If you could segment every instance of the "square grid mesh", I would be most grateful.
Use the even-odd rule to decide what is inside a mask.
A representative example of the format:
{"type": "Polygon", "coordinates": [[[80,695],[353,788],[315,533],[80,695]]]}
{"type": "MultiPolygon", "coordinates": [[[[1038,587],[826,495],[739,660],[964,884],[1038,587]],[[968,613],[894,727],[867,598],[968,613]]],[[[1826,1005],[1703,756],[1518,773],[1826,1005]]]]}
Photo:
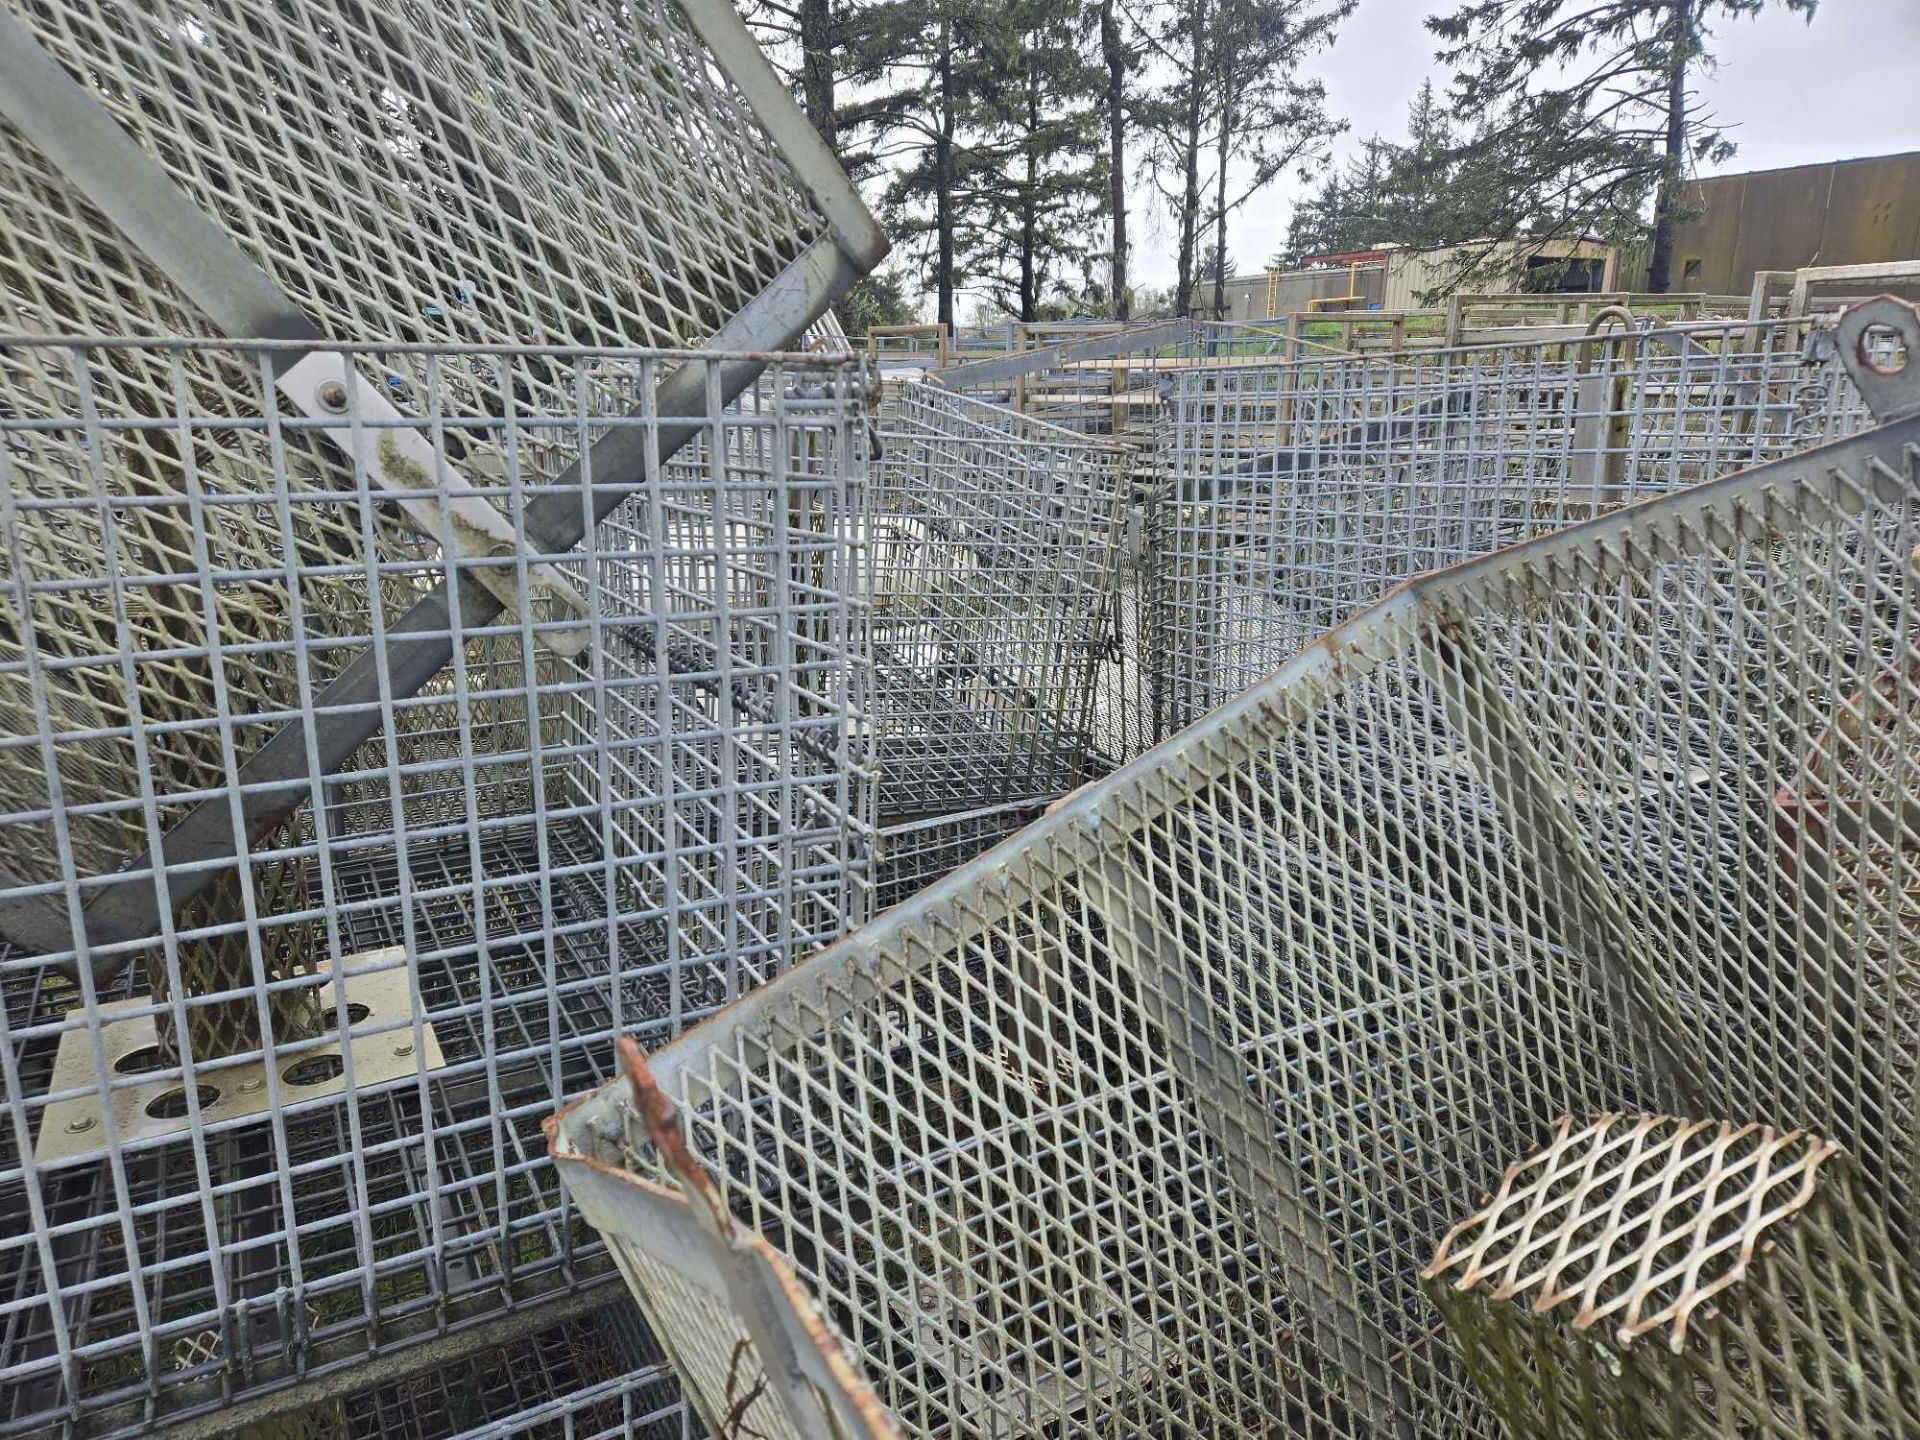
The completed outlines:
{"type": "MultiPolygon", "coordinates": [[[[792,1260],[906,1432],[918,1434],[1495,1434],[1416,1278],[1444,1231],[1564,1114],[1666,1110],[1811,1126],[1848,1148],[1902,1252],[1911,1248],[1914,926],[1915,675],[1920,421],[1913,420],[1606,517],[1422,581],[1350,622],[1234,703],[1029,828],[1011,849],[964,869],[651,1058],[735,1214],[792,1260]]],[[[725,1354],[737,1334],[724,1301],[668,1314],[647,1278],[648,1229],[600,1219],[668,1343],[725,1354]]],[[[567,1113],[556,1152],[660,1174],[620,1086],[567,1113]]]]}
{"type": "MultiPolygon", "coordinates": [[[[230,907],[184,914],[102,953],[112,980],[67,979],[53,957],[0,949],[8,1123],[0,1142],[1,1431],[32,1431],[60,1412],[127,1429],[336,1367],[528,1298],[608,1273],[541,1156],[537,1125],[561,1098],[605,1077],[597,1041],[611,1029],[664,1038],[860,920],[867,908],[870,789],[861,757],[858,532],[868,446],[860,361],[787,360],[674,458],[621,486],[621,505],[576,549],[524,557],[565,567],[586,600],[590,646],[572,661],[545,646],[552,619],[528,601],[485,626],[455,623],[454,663],[415,697],[380,696],[378,731],[287,823],[240,855],[230,907]],[[173,1134],[128,1139],[109,1113],[65,1161],[35,1159],[48,1103],[163,1083],[184,1122],[173,1134]],[[190,1042],[105,1070],[102,1003],[122,998],[190,1042]],[[343,963],[355,974],[398,973],[407,1013],[374,1022],[320,988],[343,963]],[[443,1059],[394,1084],[357,1084],[342,1039],[443,1059]],[[92,1057],[79,1091],[49,1089],[62,1038],[92,1057]],[[247,1074],[268,1088],[271,1114],[248,1119],[225,1108],[247,1074]],[[237,1047],[206,1046],[204,1015],[245,1028],[237,1047]],[[237,962],[206,984],[211,953],[237,962]]],[[[0,688],[17,723],[0,744],[0,901],[45,892],[67,907],[158,880],[151,869],[114,871],[198,800],[229,795],[233,767],[286,721],[311,743],[338,715],[312,705],[320,683],[354,651],[395,642],[384,628],[448,570],[442,548],[406,543],[360,465],[307,468],[313,424],[273,405],[271,347],[222,352],[213,364],[252,383],[232,404],[182,382],[158,416],[98,380],[126,360],[182,380],[204,351],[122,344],[5,347],[0,688]],[[154,486],[144,455],[170,456],[178,485],[154,486]]],[[[484,444],[502,459],[484,500],[515,516],[533,483],[612,431],[659,426],[626,410],[678,353],[430,351],[355,353],[370,371],[419,375],[395,430],[431,445],[436,476],[484,444]],[[557,376],[547,409],[512,381],[535,364],[557,376]]],[[[518,567],[512,555],[461,559],[451,568],[518,567]]]]}
{"type": "Polygon", "coordinates": [[[541,1331],[520,1342],[348,1397],[318,1425],[306,1422],[312,1440],[604,1440],[699,1440],[700,1426],[690,1415],[672,1370],[630,1306],[618,1305],[541,1331]]]}
{"type": "Polygon", "coordinates": [[[1085,437],[923,384],[889,385],[884,402],[869,543],[874,571],[871,618],[884,816],[940,814],[1057,796],[1085,779],[1091,753],[1095,683],[1111,637],[1130,457],[1127,448],[1085,437]]]}
{"type": "Polygon", "coordinates": [[[1010,836],[1041,815],[1046,807],[1038,802],[1020,802],[883,826],[876,835],[876,879],[873,908],[878,912],[906,900],[927,885],[1010,836]]]}
{"type": "Polygon", "coordinates": [[[1394,585],[1642,498],[1724,475],[1856,430],[1866,421],[1860,397],[1828,345],[1802,353],[1803,324],[1689,327],[1683,330],[1365,358],[1352,356],[1174,371],[1156,435],[1167,485],[1150,517],[1152,587],[1147,638],[1158,739],[1231,698],[1394,585]]]}

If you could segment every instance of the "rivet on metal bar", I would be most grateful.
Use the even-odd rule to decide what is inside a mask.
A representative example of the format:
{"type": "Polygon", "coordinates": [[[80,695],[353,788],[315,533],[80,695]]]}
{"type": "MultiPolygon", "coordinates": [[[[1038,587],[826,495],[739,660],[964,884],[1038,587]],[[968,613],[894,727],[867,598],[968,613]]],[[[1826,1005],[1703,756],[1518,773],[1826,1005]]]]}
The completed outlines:
{"type": "MultiPolygon", "coordinates": [[[[351,422],[326,426],[324,431],[344,453],[365,467],[370,484],[395,496],[400,508],[422,535],[440,544],[451,534],[456,554],[448,560],[509,560],[520,552],[512,523],[437,452],[430,438],[408,423],[398,408],[339,352],[315,351],[276,376],[276,388],[292,405],[311,417],[350,416],[351,422]]],[[[532,602],[545,598],[584,618],[589,604],[551,563],[530,563],[526,613],[533,613],[532,602]]],[[[522,614],[523,597],[514,569],[500,565],[460,566],[500,601],[510,616],[522,614]]],[[[568,659],[582,653],[590,642],[590,629],[584,625],[538,631],[537,639],[568,659]]]]}

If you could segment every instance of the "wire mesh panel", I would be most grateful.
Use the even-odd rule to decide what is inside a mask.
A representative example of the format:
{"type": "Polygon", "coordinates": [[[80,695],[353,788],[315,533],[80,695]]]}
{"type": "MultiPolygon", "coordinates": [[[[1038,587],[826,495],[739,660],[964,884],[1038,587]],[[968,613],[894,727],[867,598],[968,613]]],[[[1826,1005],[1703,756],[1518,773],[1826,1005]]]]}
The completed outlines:
{"type": "Polygon", "coordinates": [[[703,1430],[688,1410],[673,1371],[628,1305],[564,1322],[510,1345],[347,1397],[318,1424],[307,1420],[307,1433],[320,1440],[550,1440],[699,1440],[703,1430]]]}
{"type": "MultiPolygon", "coordinates": [[[[340,339],[689,347],[708,339],[829,226],[812,175],[802,178],[699,30],[714,7],[559,0],[495,10],[445,3],[413,5],[403,18],[332,0],[288,6],[255,0],[219,7],[67,0],[17,6],[18,21],[86,88],[163,171],[298,306],[340,339]]],[[[3,325],[10,333],[207,334],[207,320],[154,261],[129,248],[65,172],[13,126],[0,126],[0,194],[7,220],[3,325]]],[[[163,371],[117,376],[118,383],[171,403],[163,371]]],[[[553,404],[533,369],[534,404],[553,404]]]]}
{"type": "Polygon", "coordinates": [[[883,826],[875,837],[874,911],[889,909],[1037,819],[1045,808],[1042,803],[1022,801],[883,826]]]}
{"type": "Polygon", "coordinates": [[[873,571],[870,643],[875,665],[874,719],[882,774],[880,800],[883,816],[953,812],[1058,795],[1084,779],[1089,761],[1095,679],[1108,642],[1126,493],[1128,452],[923,384],[891,385],[884,408],[869,539],[873,571]]]}
{"type": "MultiPolygon", "coordinates": [[[[1,330],[21,334],[248,336],[382,342],[382,369],[348,355],[288,351],[269,396],[217,346],[162,353],[124,346],[91,377],[106,410],[158,418],[177,414],[187,395],[222,416],[265,404],[338,423],[287,436],[295,462],[340,472],[354,419],[379,424],[428,393],[457,413],[498,408],[501,393],[541,414],[582,406],[576,373],[534,349],[496,350],[486,365],[442,366],[407,342],[516,346],[538,343],[774,350],[794,339],[886,246],[844,176],[779,85],[730,7],[705,0],[614,10],[562,3],[498,14],[430,4],[399,25],[349,7],[241,4],[218,13],[74,2],[0,12],[1,330]]],[[[395,535],[499,558],[519,544],[512,523],[466,493],[444,538],[430,502],[405,498],[378,513],[395,535]]],[[[503,570],[476,570],[474,604],[513,606],[518,582],[580,614],[579,597],[543,564],[520,582],[503,570]]],[[[504,480],[484,435],[459,433],[440,458],[462,491],[479,493],[504,480]]],[[[528,527],[558,551],[601,516],[559,496],[530,494],[528,527]]],[[[403,496],[422,487],[422,454],[383,435],[365,465],[373,487],[403,496]]],[[[26,948],[55,948],[64,919],[43,905],[0,910],[0,933],[26,948]]],[[[714,377],[682,354],[649,374],[675,386],[669,409],[683,415],[714,377]]],[[[138,457],[141,482],[160,498],[183,487],[180,459],[153,442],[138,457]]],[[[400,699],[447,681],[423,647],[387,676],[400,699]]],[[[284,537],[239,509],[222,516],[230,545],[271,553],[284,537]]],[[[233,911],[232,886],[200,876],[172,898],[213,916],[233,911]]],[[[239,1011],[206,1020],[203,1051],[251,1044],[251,1022],[239,1011]]],[[[247,757],[247,779],[291,776],[296,738],[247,757]]],[[[205,815],[178,850],[189,864],[230,849],[205,815]]],[[[644,459],[639,442],[600,455],[601,478],[638,479],[644,459]]],[[[231,619],[262,644],[283,637],[275,616],[257,606],[231,619]]],[[[561,472],[528,449],[515,482],[538,489],[561,472]]],[[[399,629],[431,628],[446,600],[428,589],[399,629]]],[[[232,988],[229,957],[212,957],[190,989],[232,988]]],[[[128,621],[162,629],[175,622],[159,590],[128,621]]],[[[143,917],[101,914],[89,930],[122,941],[143,917]]],[[[730,366],[710,415],[762,362],[730,366]]],[[[564,654],[585,644],[579,624],[542,638],[564,654]]],[[[83,568],[100,537],[79,531],[64,539],[83,568]]],[[[306,756],[311,770],[337,769],[346,744],[306,756]]],[[[103,869],[136,863],[94,835],[103,869]]],[[[687,437],[682,429],[646,436],[669,455],[687,437]]],[[[134,522],[128,544],[168,547],[134,522]]],[[[69,629],[103,623],[76,606],[69,629]]]]}
{"type": "Polygon", "coordinates": [[[1660,1117],[1604,1116],[1583,1126],[1564,1119],[1545,1148],[1510,1168],[1488,1207],[1450,1232],[1422,1278],[1471,1374],[1515,1440],[1603,1437],[1686,1440],[1711,1436],[1907,1435],[1920,1428],[1920,1293],[1844,1155],[1815,1135],[1660,1117]]]}
{"type": "Polygon", "coordinates": [[[1368,358],[1338,357],[1172,374],[1158,438],[1167,485],[1151,517],[1154,586],[1150,638],[1160,738],[1222,703],[1397,583],[1647,496],[1726,474],[1859,428],[1866,411],[1829,345],[1803,354],[1798,326],[1702,328],[1368,358]]]}
{"type": "Polygon", "coordinates": [[[276,404],[275,373],[292,348],[18,342],[0,350],[0,687],[9,723],[0,743],[0,904],[38,898],[71,920],[66,939],[41,953],[0,949],[8,1126],[0,1144],[0,1429],[34,1430],[61,1414],[127,1430],[385,1351],[608,1273],[538,1157],[535,1130],[557,1099],[604,1074],[593,1045],[609,1026],[662,1038],[857,922],[866,912],[871,790],[860,761],[859,531],[868,438],[860,360],[782,360],[670,462],[618,483],[588,474],[566,488],[578,506],[619,501],[583,544],[549,551],[530,527],[527,495],[616,432],[651,437],[677,420],[627,406],[686,352],[353,350],[351,363],[394,378],[394,415],[344,414],[347,443],[320,456],[315,422],[276,404]],[[229,905],[151,909],[153,928],[107,946],[88,941],[82,919],[127,894],[166,895],[194,866],[101,867],[101,856],[157,854],[161,832],[211,797],[233,836],[229,905]],[[301,807],[268,835],[244,834],[239,764],[285,725],[309,751],[370,703],[375,731],[331,776],[299,780],[301,807]],[[457,517],[475,499],[516,520],[519,547],[463,549],[457,517]],[[318,704],[325,681],[371,647],[383,657],[370,702],[318,704]],[[450,651],[438,682],[398,695],[384,677],[432,642],[450,651]],[[175,382],[159,411],[101,380],[131,363],[175,382]],[[402,497],[373,484],[372,458],[405,450],[421,482],[402,497]],[[466,613],[480,570],[510,578],[517,604],[466,613]],[[398,622],[454,572],[439,633],[398,622]],[[395,521],[403,502],[439,506],[437,544],[395,521]],[[547,570],[578,603],[559,606],[530,582],[547,570]],[[251,390],[196,388],[191,378],[215,368],[251,390]],[[514,383],[532,367],[554,377],[538,395],[514,383]]]}
{"type": "MultiPolygon", "coordinates": [[[[1280,1433],[1359,1436],[1497,1433],[1417,1281],[1442,1234],[1566,1113],[1720,1113],[1818,1130],[1850,1149],[1903,1254],[1912,1248],[1913,867],[1920,751],[1913,745],[1920,421],[1909,417],[1750,472],[1635,506],[1420,581],[1339,628],[1257,687],[951,877],[652,1056],[653,1074],[738,1222],[792,1260],[905,1430],[932,1435],[1280,1433]]],[[[554,1148],[570,1184],[662,1175],[658,1143],[617,1086],[563,1116],[554,1148]]],[[[683,1323],[647,1279],[659,1238],[618,1203],[595,1213],[663,1336],[683,1323]]]]}

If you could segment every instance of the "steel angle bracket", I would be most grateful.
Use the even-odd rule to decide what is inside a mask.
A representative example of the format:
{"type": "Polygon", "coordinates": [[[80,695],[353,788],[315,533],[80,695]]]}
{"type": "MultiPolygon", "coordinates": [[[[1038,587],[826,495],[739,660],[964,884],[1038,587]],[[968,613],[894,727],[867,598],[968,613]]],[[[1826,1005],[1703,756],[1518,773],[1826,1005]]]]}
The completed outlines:
{"type": "Polygon", "coordinates": [[[101,1160],[106,1133],[102,1109],[111,1109],[120,1143],[189,1134],[206,1125],[265,1116],[278,1105],[345,1094],[350,1062],[355,1095],[441,1069],[445,1062],[432,1024],[413,1027],[414,999],[403,946],[347,956],[321,988],[321,1007],[330,1017],[343,1000],[352,1016],[348,1035],[309,1043],[277,1058],[271,1078],[265,1057],[194,1069],[198,1119],[190,1113],[181,1070],[160,1068],[153,1002],[148,996],[99,1005],[98,1056],[114,1078],[104,1095],[98,1088],[94,1030],[80,1025],[60,1032],[49,1089],[69,1097],[49,1102],[42,1112],[35,1145],[35,1162],[43,1168],[101,1160]]]}
{"type": "MultiPolygon", "coordinates": [[[[323,422],[323,431],[382,491],[394,497],[403,513],[423,536],[443,546],[451,543],[450,568],[459,560],[512,560],[521,550],[512,522],[453,468],[406,416],[340,352],[315,350],[276,375],[276,389],[301,412],[323,422]]],[[[551,563],[529,563],[527,603],[544,596],[584,620],[590,607],[551,563]]],[[[464,568],[501,603],[509,615],[526,614],[516,569],[490,564],[464,568]]],[[[568,659],[581,654],[591,641],[588,625],[537,631],[537,640],[568,659]]]]}

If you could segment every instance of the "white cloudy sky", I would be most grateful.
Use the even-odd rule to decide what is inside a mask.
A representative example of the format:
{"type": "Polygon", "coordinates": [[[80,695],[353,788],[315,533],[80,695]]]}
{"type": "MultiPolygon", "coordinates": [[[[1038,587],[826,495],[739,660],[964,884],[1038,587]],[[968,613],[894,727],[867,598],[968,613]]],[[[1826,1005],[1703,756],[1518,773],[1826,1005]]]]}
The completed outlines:
{"type": "MultiPolygon", "coordinates": [[[[1722,169],[1734,171],[1920,148],[1920,0],[1823,0],[1812,24],[1778,6],[1751,20],[1721,22],[1715,45],[1720,67],[1700,86],[1704,101],[1733,131],[1740,153],[1722,169]]],[[[1336,151],[1349,154],[1359,138],[1376,132],[1401,139],[1407,104],[1429,73],[1443,86],[1447,77],[1432,65],[1432,39],[1421,20],[1442,5],[1433,0],[1361,0],[1333,47],[1318,62],[1333,112],[1352,123],[1336,151]]],[[[1305,187],[1291,176],[1251,202],[1232,223],[1228,250],[1241,270],[1261,268],[1284,236],[1293,200],[1305,187]]],[[[1143,204],[1138,185],[1134,210],[1136,282],[1162,287],[1173,279],[1174,232],[1170,219],[1143,204]]]]}

